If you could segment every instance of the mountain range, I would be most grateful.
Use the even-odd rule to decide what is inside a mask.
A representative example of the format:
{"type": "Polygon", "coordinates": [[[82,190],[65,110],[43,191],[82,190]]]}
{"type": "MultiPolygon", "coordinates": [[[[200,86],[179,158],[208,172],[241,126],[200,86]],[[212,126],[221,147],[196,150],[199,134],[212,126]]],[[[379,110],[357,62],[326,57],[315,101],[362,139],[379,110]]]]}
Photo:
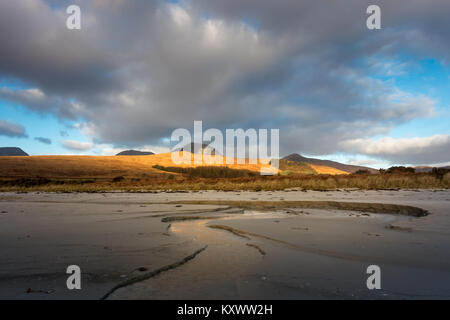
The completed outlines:
{"type": "MultiPolygon", "coordinates": [[[[293,153],[281,159],[286,161],[279,164],[287,169],[304,173],[314,170],[318,173],[329,173],[333,174],[352,173],[359,171],[367,171],[371,173],[377,173],[379,170],[370,167],[344,164],[339,162],[314,158],[308,158],[296,153],[293,153]],[[299,165],[294,165],[295,162],[299,165]]],[[[0,156],[30,156],[19,147],[18,147],[0,147],[0,156]]],[[[131,156],[154,155],[154,153],[149,151],[125,150],[115,155],[118,156],[131,156]]],[[[416,172],[431,172],[433,167],[429,166],[418,166],[414,168],[416,172]]],[[[183,148],[178,149],[178,151],[187,150],[194,150],[195,144],[191,143],[183,148]]],[[[209,146],[205,145],[202,145],[197,148],[202,151],[209,146]]],[[[216,153],[214,149],[211,149],[212,156],[216,153]]],[[[450,169],[450,166],[445,166],[440,168],[450,169]]]]}
{"type": "Polygon", "coordinates": [[[338,162],[328,160],[324,160],[304,157],[296,153],[293,153],[283,158],[283,160],[306,163],[309,164],[322,166],[326,167],[330,167],[338,170],[350,173],[354,173],[360,170],[366,170],[372,173],[378,172],[378,170],[369,167],[343,164],[338,162]]]}
{"type": "MultiPolygon", "coordinates": [[[[415,172],[431,172],[433,168],[434,167],[428,166],[417,166],[419,167],[415,167],[415,172]]],[[[450,166],[442,166],[444,167],[440,167],[438,168],[445,169],[449,169],[450,171],[450,166]]]]}

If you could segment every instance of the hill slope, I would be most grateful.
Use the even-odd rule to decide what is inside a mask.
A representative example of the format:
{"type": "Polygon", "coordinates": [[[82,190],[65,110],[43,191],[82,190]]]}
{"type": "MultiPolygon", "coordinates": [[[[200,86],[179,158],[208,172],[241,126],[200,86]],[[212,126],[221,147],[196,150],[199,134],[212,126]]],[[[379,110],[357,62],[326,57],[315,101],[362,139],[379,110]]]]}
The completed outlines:
{"type": "MultiPolygon", "coordinates": [[[[416,173],[417,172],[425,172],[427,173],[432,171],[433,169],[433,167],[429,166],[416,166],[418,167],[414,167],[416,173]]],[[[444,166],[440,167],[436,167],[438,168],[445,169],[450,169],[450,166],[444,166]]]]}
{"type": "Polygon", "coordinates": [[[24,152],[21,148],[15,147],[0,147],[0,156],[28,156],[28,154],[24,152]]]}
{"type": "MultiPolygon", "coordinates": [[[[162,153],[164,154],[142,155],[114,156],[39,156],[17,157],[0,157],[0,178],[15,178],[40,177],[59,179],[84,179],[88,178],[109,179],[121,176],[130,178],[155,177],[165,176],[169,173],[158,169],[153,166],[157,165],[167,167],[189,167],[206,166],[226,166],[233,169],[244,169],[260,173],[262,167],[267,169],[270,167],[268,159],[264,164],[249,164],[248,162],[243,164],[227,164],[227,158],[220,155],[205,157],[203,163],[199,164],[194,164],[194,154],[190,154],[191,158],[191,164],[175,164],[172,160],[172,153],[162,153]],[[214,159],[222,160],[217,164],[205,161],[214,159]]],[[[346,172],[327,166],[280,160],[280,169],[288,173],[311,174],[319,173],[328,174],[346,174],[346,172]]]]}
{"type": "Polygon", "coordinates": [[[291,161],[299,162],[303,162],[309,164],[319,173],[324,173],[320,171],[320,167],[324,166],[333,168],[339,171],[343,171],[349,173],[353,173],[359,170],[367,170],[374,173],[379,172],[375,169],[371,168],[362,166],[348,165],[333,161],[329,160],[324,160],[304,157],[298,154],[294,153],[283,158],[283,159],[291,161]],[[314,166],[318,166],[317,168],[318,170],[315,169],[314,166]]]}
{"type": "MultiPolygon", "coordinates": [[[[75,179],[86,178],[112,178],[118,176],[124,176],[132,178],[138,178],[144,176],[164,176],[168,173],[152,167],[155,165],[167,167],[175,166],[180,167],[194,167],[199,166],[194,163],[193,155],[191,153],[192,164],[184,164],[176,165],[172,162],[171,153],[164,153],[162,154],[131,156],[40,156],[18,157],[0,157],[0,177],[7,178],[36,177],[75,179]]],[[[229,164],[228,167],[235,169],[243,169],[259,172],[261,168],[270,165],[252,164],[229,164]]],[[[216,164],[208,164],[204,162],[200,165],[206,165],[210,166],[216,164]]]]}
{"type": "Polygon", "coordinates": [[[348,172],[337,169],[332,167],[321,165],[317,165],[304,162],[292,161],[284,159],[280,159],[280,169],[284,175],[295,174],[329,174],[333,175],[342,174],[348,174],[348,172]]]}
{"type": "Polygon", "coordinates": [[[296,174],[317,174],[317,173],[311,166],[306,163],[302,162],[288,161],[290,160],[281,159],[279,163],[279,168],[282,172],[283,175],[296,174]]]}

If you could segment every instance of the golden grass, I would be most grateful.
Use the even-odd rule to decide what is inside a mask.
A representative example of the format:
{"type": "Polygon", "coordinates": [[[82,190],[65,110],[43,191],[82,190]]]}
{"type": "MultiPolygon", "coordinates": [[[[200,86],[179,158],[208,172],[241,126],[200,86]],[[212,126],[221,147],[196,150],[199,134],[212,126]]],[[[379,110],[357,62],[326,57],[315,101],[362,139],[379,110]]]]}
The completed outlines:
{"type": "MultiPolygon", "coordinates": [[[[270,164],[231,164],[226,166],[232,169],[246,170],[258,173],[254,176],[238,175],[234,178],[230,175],[203,175],[202,171],[200,176],[191,176],[185,173],[176,173],[159,170],[152,166],[174,167],[170,153],[142,156],[42,156],[20,157],[0,157],[0,191],[43,191],[66,192],[97,192],[118,190],[125,191],[182,190],[222,190],[226,191],[243,190],[282,190],[290,188],[313,190],[327,190],[351,188],[366,189],[392,189],[405,188],[409,189],[426,188],[450,188],[450,173],[440,176],[427,173],[410,174],[406,173],[380,174],[347,174],[342,171],[331,168],[306,164],[297,165],[280,162],[282,168],[288,175],[282,173],[278,176],[259,176],[260,169],[270,164]],[[318,174],[314,172],[327,172],[330,174],[318,174]]],[[[180,165],[179,167],[196,167],[200,165],[180,165]]],[[[211,167],[215,164],[206,164],[211,167]]]]}
{"type": "Polygon", "coordinates": [[[322,174],[329,174],[333,175],[344,174],[349,174],[348,172],[344,171],[334,168],[326,166],[312,164],[308,164],[310,167],[314,169],[317,173],[322,174]]]}
{"type": "Polygon", "coordinates": [[[141,157],[146,158],[147,156],[112,157],[94,156],[32,156],[28,157],[0,157],[0,177],[34,177],[39,176],[51,178],[111,178],[119,175],[136,176],[144,174],[158,174],[158,171],[145,164],[145,159],[132,159],[141,157]]]}
{"type": "MultiPolygon", "coordinates": [[[[35,177],[37,176],[51,178],[76,178],[80,179],[91,178],[112,178],[117,176],[134,177],[168,175],[152,166],[157,165],[168,167],[175,166],[171,159],[171,153],[158,154],[145,156],[41,156],[19,157],[0,157],[0,177],[35,177]]],[[[241,169],[259,172],[262,167],[269,167],[269,164],[251,164],[247,163],[243,164],[234,163],[224,165],[234,169],[241,169]]],[[[176,166],[181,167],[194,167],[207,165],[212,166],[219,166],[219,164],[209,164],[204,161],[200,164],[195,164],[193,154],[190,154],[192,160],[192,164],[181,164],[176,166]]],[[[225,162],[227,158],[218,155],[216,156],[209,156],[206,160],[216,160],[225,162]]]]}
{"type": "Polygon", "coordinates": [[[178,174],[161,177],[127,178],[117,182],[110,180],[79,181],[65,180],[52,180],[42,184],[36,183],[21,183],[16,180],[11,181],[0,179],[0,191],[26,192],[31,191],[64,192],[93,192],[116,191],[138,192],[173,191],[190,191],[211,190],[234,191],[247,190],[251,191],[296,189],[301,190],[339,190],[351,188],[366,190],[389,189],[450,189],[450,173],[441,179],[425,172],[416,174],[376,174],[360,175],[356,174],[344,175],[302,175],[280,176],[259,176],[244,178],[191,178],[178,174]]]}
{"type": "MultiPolygon", "coordinates": [[[[0,157],[0,178],[16,178],[43,177],[55,179],[61,178],[70,179],[108,179],[119,176],[134,178],[165,176],[168,174],[158,169],[152,168],[156,165],[167,167],[181,167],[183,168],[205,166],[226,166],[232,169],[247,170],[260,173],[261,168],[271,168],[268,160],[255,164],[249,163],[248,158],[244,163],[240,164],[237,159],[232,159],[232,165],[226,162],[231,159],[221,155],[205,156],[201,164],[195,164],[193,154],[187,153],[187,156],[191,158],[191,164],[179,164],[175,165],[172,161],[171,153],[158,154],[143,156],[40,156],[18,157],[0,157]],[[215,161],[218,163],[210,163],[215,161]]],[[[328,167],[297,163],[297,164],[292,163],[287,167],[281,159],[281,173],[285,168],[287,173],[310,173],[333,174],[347,174],[346,172],[328,167]]]]}
{"type": "Polygon", "coordinates": [[[313,169],[311,165],[304,162],[299,162],[282,159],[279,163],[279,168],[282,172],[280,173],[284,175],[301,174],[317,174],[317,172],[313,169]]]}

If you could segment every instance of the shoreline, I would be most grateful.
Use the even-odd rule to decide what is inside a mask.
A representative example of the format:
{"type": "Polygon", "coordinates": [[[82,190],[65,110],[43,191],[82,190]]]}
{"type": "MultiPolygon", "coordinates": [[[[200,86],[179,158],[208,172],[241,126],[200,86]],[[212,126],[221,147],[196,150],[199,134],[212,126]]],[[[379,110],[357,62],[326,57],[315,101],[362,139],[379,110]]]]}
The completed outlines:
{"type": "Polygon", "coordinates": [[[449,298],[450,276],[450,190],[352,191],[294,191],[228,192],[206,191],[183,193],[0,193],[0,253],[3,258],[0,264],[0,297],[4,299],[99,299],[115,287],[132,279],[140,280],[118,289],[110,295],[110,299],[347,299],[382,299],[449,298]],[[372,211],[354,210],[344,207],[306,207],[312,203],[331,203],[376,204],[375,208],[381,208],[387,204],[422,208],[431,214],[418,217],[372,211]],[[365,287],[366,267],[373,264],[381,265],[383,290],[370,291],[365,287]],[[82,290],[67,290],[65,268],[72,264],[79,265],[82,271],[82,290]],[[182,264],[176,264],[206,245],[204,251],[182,264]],[[270,206],[248,206],[264,202],[270,206]],[[411,283],[411,276],[418,281],[411,283]]]}

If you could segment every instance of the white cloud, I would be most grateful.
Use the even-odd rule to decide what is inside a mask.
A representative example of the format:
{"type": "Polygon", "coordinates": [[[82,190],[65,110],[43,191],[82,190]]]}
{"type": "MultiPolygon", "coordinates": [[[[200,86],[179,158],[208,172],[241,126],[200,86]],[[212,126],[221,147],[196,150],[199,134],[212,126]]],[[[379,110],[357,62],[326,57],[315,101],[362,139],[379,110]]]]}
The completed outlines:
{"type": "Polygon", "coordinates": [[[85,151],[89,150],[93,148],[94,144],[90,142],[83,142],[72,140],[63,140],[61,142],[64,147],[70,150],[77,151],[85,151]]]}
{"type": "Polygon", "coordinates": [[[437,163],[448,162],[450,159],[450,135],[434,135],[427,137],[401,138],[396,139],[391,137],[386,137],[378,140],[366,139],[352,139],[343,141],[339,143],[339,147],[346,152],[362,154],[390,160],[390,161],[399,163],[416,164],[437,163]]]}
{"type": "Polygon", "coordinates": [[[357,160],[352,160],[345,162],[350,165],[362,166],[366,166],[375,168],[383,166],[385,163],[381,161],[374,159],[355,159],[357,160]]]}

